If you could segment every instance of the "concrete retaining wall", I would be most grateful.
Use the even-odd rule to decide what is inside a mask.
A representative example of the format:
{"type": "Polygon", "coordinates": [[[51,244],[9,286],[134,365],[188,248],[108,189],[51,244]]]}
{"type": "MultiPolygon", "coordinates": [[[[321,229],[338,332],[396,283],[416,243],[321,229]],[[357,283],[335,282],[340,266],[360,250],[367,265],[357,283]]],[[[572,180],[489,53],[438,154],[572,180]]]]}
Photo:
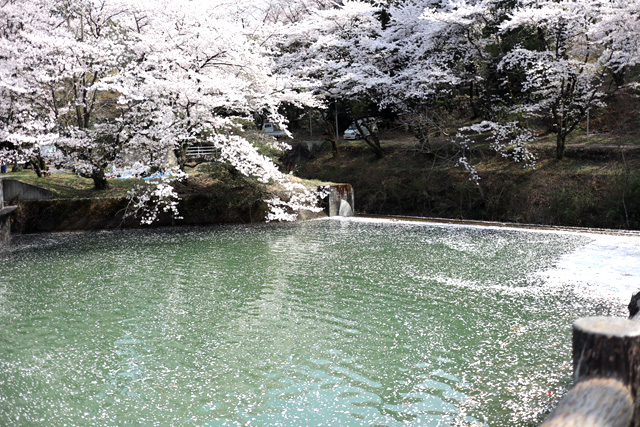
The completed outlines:
{"type": "Polygon", "coordinates": [[[11,234],[12,219],[12,215],[16,208],[15,206],[12,206],[0,209],[0,247],[6,244],[10,240],[11,234]]]}
{"type": "MultiPolygon", "coordinates": [[[[112,198],[88,199],[68,199],[34,200],[21,202],[13,223],[12,230],[14,234],[29,233],[71,231],[80,230],[94,230],[141,227],[139,220],[131,218],[122,219],[129,201],[124,198],[112,198]]],[[[168,214],[161,214],[158,222],[154,223],[152,227],[179,225],[199,225],[262,222],[265,218],[266,206],[261,200],[251,203],[241,203],[230,205],[229,199],[220,200],[216,195],[201,195],[184,196],[180,202],[178,208],[183,218],[174,220],[168,214]]]]}
{"type": "Polygon", "coordinates": [[[53,196],[53,192],[37,186],[13,179],[2,179],[3,200],[14,204],[21,201],[34,200],[40,200],[51,199],[53,196]]]}
{"type": "MultiPolygon", "coordinates": [[[[12,232],[17,233],[53,232],[62,231],[106,229],[140,227],[139,221],[131,218],[123,221],[123,214],[127,207],[128,200],[121,198],[106,198],[102,199],[74,199],[22,200],[12,222],[12,232]]],[[[248,204],[241,194],[235,199],[214,194],[183,196],[179,204],[182,219],[174,220],[167,215],[161,215],[160,221],[153,226],[180,225],[195,225],[260,222],[264,221],[267,207],[260,199],[248,204]]],[[[325,212],[301,212],[301,219],[308,219],[331,215],[336,216],[340,215],[347,216],[353,214],[354,198],[351,184],[330,184],[329,193],[322,203],[325,212]]]]}

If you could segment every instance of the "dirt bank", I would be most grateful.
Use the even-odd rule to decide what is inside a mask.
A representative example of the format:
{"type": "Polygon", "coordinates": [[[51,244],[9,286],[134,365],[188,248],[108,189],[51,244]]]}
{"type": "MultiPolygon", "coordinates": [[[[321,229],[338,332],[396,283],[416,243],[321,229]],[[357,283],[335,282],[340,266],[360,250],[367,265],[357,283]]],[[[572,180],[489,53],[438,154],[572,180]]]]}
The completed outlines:
{"type": "Polygon", "coordinates": [[[536,147],[539,159],[536,169],[526,169],[487,151],[476,152],[476,166],[482,179],[477,184],[470,180],[468,173],[456,167],[453,161],[443,162],[432,154],[421,152],[413,145],[396,139],[383,143],[387,155],[379,160],[361,143],[343,143],[337,157],[326,148],[315,151],[307,158],[301,156],[294,168],[300,177],[339,182],[350,182],[354,188],[357,212],[384,215],[405,215],[567,226],[624,229],[640,229],[640,151],[637,146],[623,147],[608,145],[577,145],[568,148],[565,161],[560,162],[553,160],[553,147],[543,144],[536,147]]]}

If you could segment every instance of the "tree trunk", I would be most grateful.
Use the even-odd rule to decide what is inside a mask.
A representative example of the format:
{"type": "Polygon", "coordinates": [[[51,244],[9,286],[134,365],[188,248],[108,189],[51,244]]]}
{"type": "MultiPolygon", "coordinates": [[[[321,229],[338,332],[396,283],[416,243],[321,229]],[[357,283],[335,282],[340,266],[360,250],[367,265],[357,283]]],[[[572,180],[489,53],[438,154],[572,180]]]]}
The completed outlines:
{"type": "Polygon", "coordinates": [[[626,67],[624,67],[620,70],[616,72],[612,71],[611,73],[613,80],[615,83],[617,88],[618,88],[622,87],[625,83],[625,77],[626,67]]]}
{"type": "Polygon", "coordinates": [[[557,135],[556,157],[557,158],[555,159],[560,161],[564,159],[565,151],[565,146],[566,136],[561,129],[559,129],[557,135]]]}
{"type": "Polygon", "coordinates": [[[640,292],[635,292],[637,293],[634,293],[630,302],[628,306],[629,314],[629,319],[637,321],[640,321],[640,317],[638,317],[640,312],[640,292]]]}
{"type": "Polygon", "coordinates": [[[104,169],[97,169],[92,173],[91,178],[93,179],[94,185],[94,189],[97,190],[102,191],[107,189],[108,187],[108,182],[105,175],[104,169]]]}
{"type": "Polygon", "coordinates": [[[48,176],[49,174],[47,165],[45,161],[40,155],[33,157],[30,159],[30,163],[32,166],[37,176],[41,178],[41,177],[48,176]]]}
{"type": "Polygon", "coordinates": [[[42,178],[44,176],[42,170],[39,166],[37,162],[31,162],[32,166],[38,178],[42,178]]]}
{"type": "Polygon", "coordinates": [[[381,147],[379,141],[377,137],[372,135],[363,135],[364,140],[374,152],[377,158],[380,159],[384,157],[384,152],[381,147]]]}
{"type": "Polygon", "coordinates": [[[182,147],[178,148],[177,148],[173,150],[175,156],[180,170],[183,171],[185,170],[186,157],[186,153],[187,147],[182,147]]]}
{"type": "Polygon", "coordinates": [[[358,130],[360,134],[369,147],[371,147],[374,152],[379,159],[384,157],[384,152],[381,147],[379,139],[371,129],[367,126],[360,123],[356,119],[355,123],[358,130]]]}
{"type": "Polygon", "coordinates": [[[338,146],[336,141],[335,138],[333,139],[331,139],[332,152],[336,157],[339,153],[338,146]]]}
{"type": "Polygon", "coordinates": [[[328,139],[331,143],[332,147],[332,151],[334,155],[338,155],[338,148],[336,136],[336,132],[335,125],[331,122],[333,121],[329,120],[325,117],[324,116],[324,121],[326,126],[328,135],[328,139]]]}

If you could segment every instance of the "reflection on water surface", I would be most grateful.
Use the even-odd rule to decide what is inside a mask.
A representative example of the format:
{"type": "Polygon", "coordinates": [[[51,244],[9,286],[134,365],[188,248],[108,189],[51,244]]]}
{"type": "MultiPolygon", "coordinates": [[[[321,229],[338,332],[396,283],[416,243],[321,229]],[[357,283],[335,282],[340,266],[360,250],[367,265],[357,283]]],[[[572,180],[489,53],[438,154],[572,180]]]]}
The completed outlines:
{"type": "MultiPolygon", "coordinates": [[[[570,385],[570,322],[584,315],[625,315],[618,293],[626,296],[628,289],[602,288],[589,278],[597,276],[598,266],[590,265],[589,277],[576,278],[572,256],[590,252],[597,265],[597,237],[587,235],[351,220],[326,220],[297,224],[61,234],[17,237],[11,249],[0,252],[2,266],[0,289],[0,425],[56,424],[61,425],[158,425],[371,426],[527,425],[537,423],[570,385]]],[[[604,250],[613,260],[617,249],[634,261],[640,260],[637,237],[608,240],[604,250]]],[[[623,286],[640,287],[637,262],[612,272],[626,278],[623,286]]]]}

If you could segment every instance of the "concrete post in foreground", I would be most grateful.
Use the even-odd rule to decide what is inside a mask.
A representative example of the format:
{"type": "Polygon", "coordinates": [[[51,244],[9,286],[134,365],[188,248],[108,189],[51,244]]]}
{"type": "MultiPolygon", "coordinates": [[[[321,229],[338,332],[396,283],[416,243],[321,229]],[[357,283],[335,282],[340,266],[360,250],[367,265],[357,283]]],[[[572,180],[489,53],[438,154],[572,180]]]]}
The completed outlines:
{"type": "Polygon", "coordinates": [[[580,382],[565,396],[547,419],[541,426],[546,427],[597,427],[630,427],[633,414],[633,400],[629,387],[625,386],[621,381],[609,378],[597,378],[580,382]]]}
{"type": "Polygon", "coordinates": [[[639,389],[637,369],[640,365],[640,323],[621,318],[593,317],[577,319],[573,325],[573,350],[574,384],[584,379],[598,377],[616,378],[631,386],[634,393],[639,389]]]}
{"type": "Polygon", "coordinates": [[[573,347],[574,387],[549,416],[543,426],[579,426],[640,427],[640,412],[637,407],[637,394],[640,389],[640,323],[628,319],[600,317],[589,317],[576,320],[573,325],[573,347]]]}

